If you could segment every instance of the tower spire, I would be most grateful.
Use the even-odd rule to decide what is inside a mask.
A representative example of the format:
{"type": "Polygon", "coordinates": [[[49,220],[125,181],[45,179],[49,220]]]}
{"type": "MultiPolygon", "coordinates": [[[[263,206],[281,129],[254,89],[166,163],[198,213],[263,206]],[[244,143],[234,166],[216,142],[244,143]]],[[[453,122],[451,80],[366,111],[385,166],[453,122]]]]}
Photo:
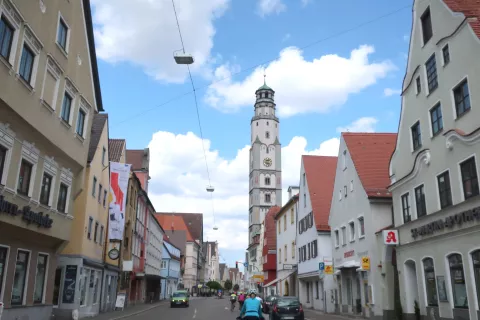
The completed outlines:
{"type": "Polygon", "coordinates": [[[266,87],[266,68],[264,68],[264,84],[266,87]]]}

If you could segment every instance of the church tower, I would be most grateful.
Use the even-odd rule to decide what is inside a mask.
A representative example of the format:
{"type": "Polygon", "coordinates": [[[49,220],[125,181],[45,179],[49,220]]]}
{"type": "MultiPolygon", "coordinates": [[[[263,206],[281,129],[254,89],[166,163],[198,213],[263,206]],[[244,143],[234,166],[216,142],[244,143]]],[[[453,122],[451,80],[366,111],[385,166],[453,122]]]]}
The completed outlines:
{"type": "Polygon", "coordinates": [[[280,127],[279,120],[276,115],[276,106],[274,102],[275,91],[265,84],[256,90],[256,101],[254,107],[254,115],[251,120],[251,144],[249,164],[249,244],[248,252],[249,254],[249,264],[258,267],[247,271],[254,273],[261,270],[262,265],[261,260],[263,240],[263,231],[262,226],[267,212],[273,206],[282,206],[281,160],[281,146],[279,138],[279,131],[280,127]]]}

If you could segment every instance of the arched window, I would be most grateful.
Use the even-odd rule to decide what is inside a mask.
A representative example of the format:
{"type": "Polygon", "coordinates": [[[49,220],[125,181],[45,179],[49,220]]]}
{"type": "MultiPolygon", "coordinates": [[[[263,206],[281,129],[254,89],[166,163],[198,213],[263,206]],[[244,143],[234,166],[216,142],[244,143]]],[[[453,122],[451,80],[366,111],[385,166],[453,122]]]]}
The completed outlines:
{"type": "Polygon", "coordinates": [[[265,177],[265,185],[270,185],[270,177],[265,177]]]}
{"type": "Polygon", "coordinates": [[[265,136],[268,140],[270,138],[270,134],[267,130],[267,132],[265,132],[265,136]]]}
{"type": "Polygon", "coordinates": [[[477,298],[479,306],[480,306],[480,250],[477,250],[472,253],[473,268],[475,281],[476,294],[477,292],[477,298]]]}
{"type": "Polygon", "coordinates": [[[427,302],[428,306],[438,306],[438,302],[436,282],[435,271],[434,266],[434,262],[432,258],[425,258],[423,261],[425,280],[425,287],[427,298],[427,302]]]}
{"type": "Polygon", "coordinates": [[[450,273],[452,290],[454,306],[456,308],[468,308],[468,301],[467,297],[466,288],[465,273],[464,273],[462,257],[460,254],[453,254],[448,257],[448,260],[450,269],[450,273]]]}

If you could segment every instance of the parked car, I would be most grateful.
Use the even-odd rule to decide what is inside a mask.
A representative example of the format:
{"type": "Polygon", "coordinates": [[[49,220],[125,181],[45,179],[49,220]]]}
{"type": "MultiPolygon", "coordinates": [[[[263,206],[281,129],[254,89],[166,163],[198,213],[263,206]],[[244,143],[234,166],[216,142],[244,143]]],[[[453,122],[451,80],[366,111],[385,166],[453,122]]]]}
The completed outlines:
{"type": "Polygon", "coordinates": [[[263,313],[270,313],[271,310],[275,300],[278,296],[274,295],[270,295],[272,296],[269,296],[263,301],[262,308],[263,313]]]}
{"type": "Polygon", "coordinates": [[[171,303],[170,305],[172,308],[178,306],[182,306],[189,307],[189,298],[188,293],[187,293],[183,291],[177,291],[173,293],[171,297],[171,303]]]}
{"type": "Polygon", "coordinates": [[[304,312],[303,307],[298,298],[298,297],[285,296],[283,297],[277,297],[274,301],[272,311],[269,317],[270,320],[304,320],[304,312]]]}

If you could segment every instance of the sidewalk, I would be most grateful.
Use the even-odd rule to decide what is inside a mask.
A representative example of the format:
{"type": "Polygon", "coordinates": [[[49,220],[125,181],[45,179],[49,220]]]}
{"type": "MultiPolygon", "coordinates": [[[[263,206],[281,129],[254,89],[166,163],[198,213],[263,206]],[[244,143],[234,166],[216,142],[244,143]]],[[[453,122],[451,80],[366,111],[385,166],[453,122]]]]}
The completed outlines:
{"type": "Polygon", "coordinates": [[[88,319],[97,320],[115,320],[127,318],[147,311],[164,305],[168,305],[169,301],[168,299],[157,302],[153,303],[140,303],[129,307],[122,310],[119,309],[115,311],[105,312],[107,313],[102,313],[96,316],[88,319]]]}

